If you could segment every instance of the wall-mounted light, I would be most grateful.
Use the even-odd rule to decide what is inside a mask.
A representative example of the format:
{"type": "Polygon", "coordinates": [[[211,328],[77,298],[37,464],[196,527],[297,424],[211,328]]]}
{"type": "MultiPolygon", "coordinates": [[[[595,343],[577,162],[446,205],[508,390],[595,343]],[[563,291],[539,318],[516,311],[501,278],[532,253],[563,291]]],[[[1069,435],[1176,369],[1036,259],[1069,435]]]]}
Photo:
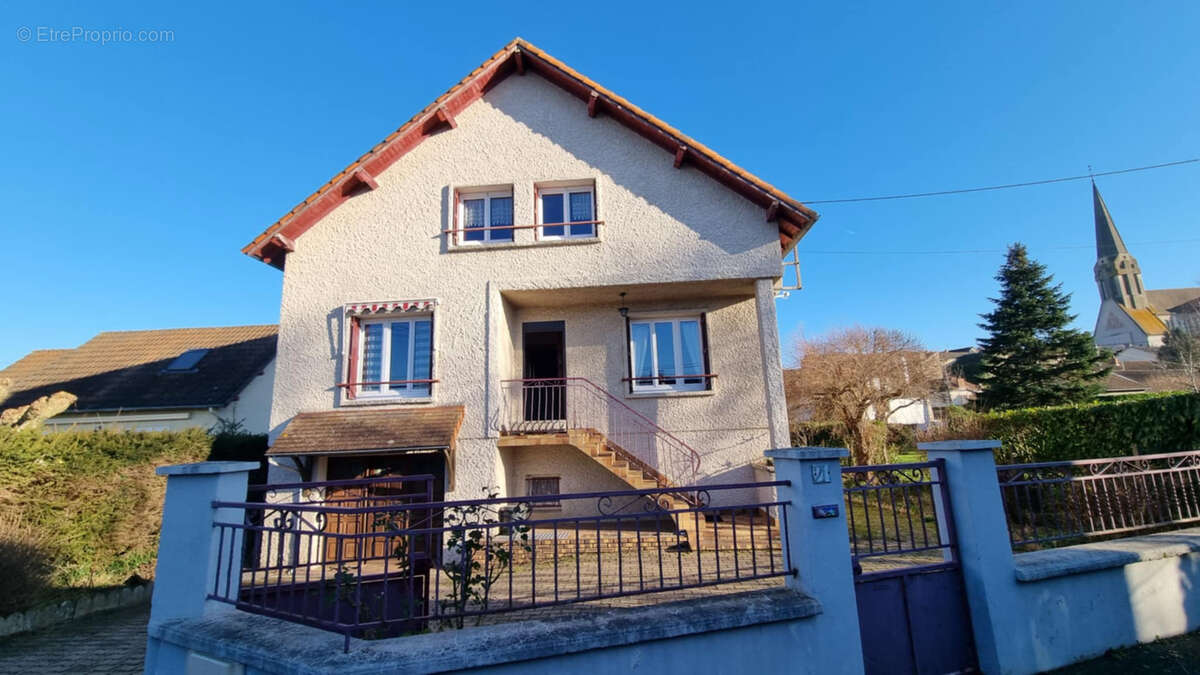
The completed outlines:
{"type": "MultiPolygon", "coordinates": [[[[618,308],[618,311],[622,317],[628,317],[629,308],[624,306],[618,308]]],[[[619,295],[623,303],[626,293],[627,292],[621,292],[619,295]]]]}

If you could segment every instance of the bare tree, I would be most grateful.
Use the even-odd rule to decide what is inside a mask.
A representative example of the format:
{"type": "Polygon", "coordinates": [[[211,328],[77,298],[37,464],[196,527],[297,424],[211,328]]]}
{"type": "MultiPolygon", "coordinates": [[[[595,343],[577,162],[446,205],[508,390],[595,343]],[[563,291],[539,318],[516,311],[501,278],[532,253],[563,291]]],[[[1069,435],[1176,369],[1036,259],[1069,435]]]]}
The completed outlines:
{"type": "Polygon", "coordinates": [[[854,464],[868,464],[882,456],[884,443],[871,430],[872,417],[885,419],[904,407],[923,403],[926,397],[940,386],[942,375],[937,356],[926,351],[918,340],[900,331],[882,328],[853,327],[836,330],[813,340],[798,340],[795,346],[796,361],[799,366],[797,376],[789,382],[789,399],[804,403],[816,419],[840,422],[844,426],[854,464]]]}
{"type": "Polygon", "coordinates": [[[1167,334],[1163,345],[1159,352],[1159,358],[1164,370],[1175,376],[1175,381],[1194,392],[1200,392],[1200,336],[1183,328],[1176,327],[1170,329],[1167,334]]]}

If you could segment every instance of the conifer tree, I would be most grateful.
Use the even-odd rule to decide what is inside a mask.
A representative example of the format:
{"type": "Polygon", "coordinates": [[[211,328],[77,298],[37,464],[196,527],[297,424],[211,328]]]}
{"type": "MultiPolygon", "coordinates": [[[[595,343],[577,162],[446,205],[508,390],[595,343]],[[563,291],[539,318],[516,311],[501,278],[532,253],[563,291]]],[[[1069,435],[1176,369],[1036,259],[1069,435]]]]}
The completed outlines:
{"type": "Polygon", "coordinates": [[[1101,391],[1100,382],[1110,368],[1104,365],[1112,356],[1106,352],[1097,350],[1090,333],[1067,327],[1076,316],[1069,314],[1069,297],[1046,271],[1045,266],[1028,258],[1026,248],[1019,242],[1009,247],[1005,262],[996,277],[1001,286],[1000,297],[991,299],[995,306],[992,312],[982,315],[984,323],[978,324],[990,334],[980,341],[982,356],[980,380],[984,390],[980,400],[985,408],[1004,409],[1086,402],[1101,391]]]}

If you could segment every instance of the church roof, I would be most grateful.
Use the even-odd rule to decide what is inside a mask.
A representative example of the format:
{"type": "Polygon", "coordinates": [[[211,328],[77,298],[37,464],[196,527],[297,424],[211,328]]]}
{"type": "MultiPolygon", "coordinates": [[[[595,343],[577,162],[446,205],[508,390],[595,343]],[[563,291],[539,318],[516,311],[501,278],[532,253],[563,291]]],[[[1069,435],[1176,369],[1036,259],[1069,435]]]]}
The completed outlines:
{"type": "Polygon", "coordinates": [[[1117,306],[1121,308],[1139,327],[1146,335],[1160,335],[1167,333],[1167,326],[1162,320],[1158,318],[1154,311],[1148,308],[1134,309],[1118,304],[1117,306]]]}
{"type": "Polygon", "coordinates": [[[1183,306],[1191,303],[1197,303],[1190,311],[1200,311],[1200,287],[1187,288],[1146,290],[1146,295],[1150,304],[1160,311],[1168,313],[1177,313],[1189,310],[1183,306]]]}
{"type": "Polygon", "coordinates": [[[1129,253],[1115,225],[1104,201],[1100,194],[1094,180],[1092,184],[1093,190],[1097,258],[1115,257],[1116,255],[1129,253]]]}

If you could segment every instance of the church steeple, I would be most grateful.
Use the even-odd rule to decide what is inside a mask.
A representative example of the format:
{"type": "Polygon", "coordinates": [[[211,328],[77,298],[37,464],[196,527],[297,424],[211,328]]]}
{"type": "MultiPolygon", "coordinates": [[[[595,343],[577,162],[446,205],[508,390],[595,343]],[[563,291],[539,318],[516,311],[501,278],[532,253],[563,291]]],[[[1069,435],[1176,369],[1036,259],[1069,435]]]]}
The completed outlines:
{"type": "Polygon", "coordinates": [[[1096,242],[1097,260],[1094,267],[1095,279],[1099,288],[1102,300],[1111,299],[1128,309],[1142,309],[1148,307],[1138,261],[1128,252],[1094,180],[1092,184],[1096,242]]]}

